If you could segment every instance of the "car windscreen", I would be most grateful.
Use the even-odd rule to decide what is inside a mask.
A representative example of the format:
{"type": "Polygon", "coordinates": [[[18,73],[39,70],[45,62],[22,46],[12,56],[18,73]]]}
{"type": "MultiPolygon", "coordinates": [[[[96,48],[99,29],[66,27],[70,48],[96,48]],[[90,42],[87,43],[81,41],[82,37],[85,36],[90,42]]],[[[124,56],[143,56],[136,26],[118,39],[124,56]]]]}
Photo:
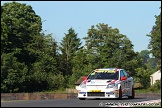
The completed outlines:
{"type": "Polygon", "coordinates": [[[88,79],[113,79],[118,80],[118,76],[119,72],[112,73],[104,72],[92,72],[88,77],[88,79]]]}

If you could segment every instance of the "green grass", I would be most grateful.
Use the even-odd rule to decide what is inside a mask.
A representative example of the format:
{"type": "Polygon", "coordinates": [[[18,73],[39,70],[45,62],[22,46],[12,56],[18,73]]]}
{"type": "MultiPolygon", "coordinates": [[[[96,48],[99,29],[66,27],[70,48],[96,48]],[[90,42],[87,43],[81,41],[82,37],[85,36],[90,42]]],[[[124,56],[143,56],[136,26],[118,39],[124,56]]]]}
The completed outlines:
{"type": "Polygon", "coordinates": [[[152,91],[145,89],[139,89],[135,90],[135,93],[161,93],[161,91],[158,91],[154,92],[156,91],[152,91]]]}
{"type": "Polygon", "coordinates": [[[135,89],[135,92],[138,93],[161,93],[161,90],[151,91],[150,89],[146,89],[142,88],[140,89],[135,89]]]}

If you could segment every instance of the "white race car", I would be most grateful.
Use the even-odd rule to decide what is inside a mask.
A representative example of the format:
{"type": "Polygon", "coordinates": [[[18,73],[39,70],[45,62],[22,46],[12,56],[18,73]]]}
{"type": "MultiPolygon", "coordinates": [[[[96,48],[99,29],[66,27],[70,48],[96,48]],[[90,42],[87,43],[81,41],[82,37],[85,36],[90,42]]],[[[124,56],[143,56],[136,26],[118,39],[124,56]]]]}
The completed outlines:
{"type": "Polygon", "coordinates": [[[101,69],[96,69],[91,72],[87,77],[79,86],[77,90],[78,90],[78,97],[80,100],[84,100],[87,98],[117,98],[122,99],[122,97],[126,96],[129,98],[134,98],[135,94],[134,89],[134,84],[133,79],[124,69],[112,68],[103,68],[101,69]]]}

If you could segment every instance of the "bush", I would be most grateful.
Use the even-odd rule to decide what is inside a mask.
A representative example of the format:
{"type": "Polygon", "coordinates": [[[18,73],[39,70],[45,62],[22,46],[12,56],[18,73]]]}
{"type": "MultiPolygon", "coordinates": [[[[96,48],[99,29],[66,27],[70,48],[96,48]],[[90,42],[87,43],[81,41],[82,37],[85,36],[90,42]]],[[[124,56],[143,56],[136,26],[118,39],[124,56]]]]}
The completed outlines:
{"type": "Polygon", "coordinates": [[[148,90],[153,92],[157,91],[161,91],[161,81],[159,80],[157,80],[155,84],[149,87],[148,90]]]}

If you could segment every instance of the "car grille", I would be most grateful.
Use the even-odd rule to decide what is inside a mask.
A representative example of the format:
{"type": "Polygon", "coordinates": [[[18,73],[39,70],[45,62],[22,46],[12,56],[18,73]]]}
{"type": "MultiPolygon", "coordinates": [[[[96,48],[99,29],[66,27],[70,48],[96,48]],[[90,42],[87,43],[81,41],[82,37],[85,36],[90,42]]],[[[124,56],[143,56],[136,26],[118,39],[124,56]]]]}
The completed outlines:
{"type": "Polygon", "coordinates": [[[104,97],[105,96],[105,92],[87,92],[87,96],[103,96],[104,97]]]}

